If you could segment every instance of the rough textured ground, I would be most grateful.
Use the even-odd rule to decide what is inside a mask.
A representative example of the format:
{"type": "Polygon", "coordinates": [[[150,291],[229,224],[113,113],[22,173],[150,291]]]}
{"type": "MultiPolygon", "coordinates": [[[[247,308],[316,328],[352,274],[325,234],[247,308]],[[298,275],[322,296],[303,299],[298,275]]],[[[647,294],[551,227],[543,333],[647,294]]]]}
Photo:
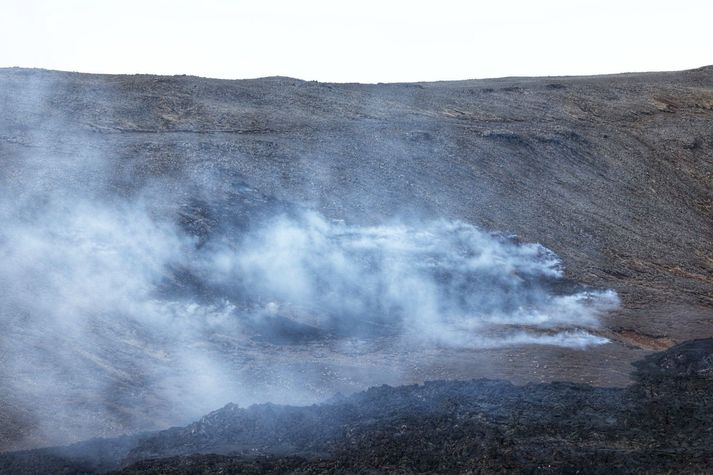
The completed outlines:
{"type": "MultiPolygon", "coordinates": [[[[0,156],[5,180],[12,178],[13,163],[33,154],[71,155],[87,149],[106,157],[113,168],[109,185],[119,194],[132,194],[148,181],[162,176],[169,184],[164,191],[180,211],[184,226],[207,235],[226,218],[235,221],[273,200],[305,204],[333,218],[355,223],[377,223],[397,215],[460,219],[487,229],[517,234],[525,241],[540,242],[562,257],[569,277],[595,287],[616,289],[622,300],[622,309],[608,316],[601,333],[614,342],[585,352],[557,348],[523,347],[495,350],[397,354],[387,343],[356,364],[348,351],[335,361],[325,362],[323,347],[293,353],[283,348],[271,355],[276,367],[314,369],[321,375],[352,373],[347,380],[324,385],[331,390],[355,391],[369,384],[395,384],[437,379],[504,378],[516,383],[562,381],[619,387],[629,383],[630,362],[685,340],[713,335],[713,67],[681,72],[569,78],[519,78],[435,83],[372,85],[323,84],[286,78],[228,81],[190,77],[106,76],[17,69],[0,70],[0,156]],[[196,203],[190,188],[170,179],[207,172],[227,178],[236,189],[218,189],[208,202],[196,203]],[[408,371],[389,374],[396,361],[408,371]],[[227,202],[232,205],[227,217],[221,214],[227,202]],[[377,368],[364,377],[362,367],[377,368]]],[[[21,397],[0,389],[0,449],[25,448],[60,442],[38,433],[36,417],[58,417],[57,425],[70,428],[74,417],[26,407],[21,397]]],[[[113,423],[103,435],[164,427],[178,421],[158,400],[154,411],[141,415],[144,425],[113,423]]],[[[238,356],[248,362],[265,349],[251,346],[238,356]]],[[[12,332],[5,333],[0,354],[12,350],[12,332]]],[[[108,357],[105,380],[115,378],[108,357]]],[[[127,407],[111,407],[121,414],[127,407]]]]}
{"type": "Polygon", "coordinates": [[[626,388],[602,388],[570,383],[553,383],[516,386],[504,381],[478,380],[461,382],[438,381],[416,386],[379,387],[347,397],[339,397],[323,404],[304,407],[257,405],[246,409],[230,404],[185,427],[116,440],[96,440],[69,447],[0,455],[0,470],[4,473],[94,473],[123,467],[122,474],[201,473],[459,473],[505,472],[510,473],[660,473],[705,472],[713,461],[711,425],[713,421],[713,339],[691,341],[650,356],[636,364],[635,384],[626,388]]]}

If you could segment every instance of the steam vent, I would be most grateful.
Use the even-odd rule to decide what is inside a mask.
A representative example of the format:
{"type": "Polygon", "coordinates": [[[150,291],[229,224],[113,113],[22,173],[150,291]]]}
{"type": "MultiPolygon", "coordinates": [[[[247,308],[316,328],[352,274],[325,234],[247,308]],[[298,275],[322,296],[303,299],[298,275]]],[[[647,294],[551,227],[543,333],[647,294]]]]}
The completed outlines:
{"type": "Polygon", "coordinates": [[[99,75],[12,68],[0,72],[0,474],[379,473],[707,473],[713,463],[713,66],[688,71],[580,77],[513,78],[425,83],[354,84],[307,82],[282,76],[250,80],[216,80],[189,76],[99,75]]]}

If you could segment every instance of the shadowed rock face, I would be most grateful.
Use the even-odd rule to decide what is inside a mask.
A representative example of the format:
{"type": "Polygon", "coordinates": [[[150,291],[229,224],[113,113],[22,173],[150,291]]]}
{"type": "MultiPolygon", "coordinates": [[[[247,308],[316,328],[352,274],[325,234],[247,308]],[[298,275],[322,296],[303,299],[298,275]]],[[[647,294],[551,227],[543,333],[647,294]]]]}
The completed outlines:
{"type": "MultiPolygon", "coordinates": [[[[327,387],[326,398],[335,390],[354,391],[374,383],[410,383],[433,379],[504,378],[516,383],[563,381],[609,386],[626,385],[631,361],[681,341],[713,335],[713,68],[692,71],[577,78],[518,78],[438,83],[371,85],[323,84],[284,78],[226,81],[188,77],[104,76],[15,69],[0,70],[0,181],[4,189],[23,187],[21,166],[31,159],[42,179],[69,189],[109,190],[117,200],[149,198],[200,246],[221,233],[243,229],[279,210],[307,207],[333,219],[361,226],[382,223],[392,218],[461,220],[484,229],[516,234],[524,242],[539,242],[562,257],[568,279],[599,289],[614,289],[622,300],[620,308],[607,316],[599,333],[613,342],[584,352],[560,348],[522,346],[475,351],[444,351],[428,356],[413,354],[404,358],[411,364],[395,375],[379,370],[379,379],[362,378],[363,367],[353,367],[351,382],[327,387]],[[56,175],[64,162],[79,155],[87,158],[86,172],[78,176],[56,175]]],[[[122,363],[122,351],[85,347],[59,332],[46,341],[68,340],[74,357],[98,367],[91,380],[79,380],[78,388],[100,381],[118,400],[85,401],[83,393],[71,394],[78,411],[58,413],[55,407],[28,407],[25,395],[8,390],[13,373],[0,373],[0,424],[0,449],[29,447],[183,423],[176,411],[143,383],[152,377],[122,363]],[[89,412],[103,430],[76,431],[72,423],[92,404],[102,406],[89,412]],[[46,418],[64,430],[49,436],[41,422],[46,418]]],[[[271,346],[273,359],[293,371],[295,365],[314,368],[319,375],[349,366],[353,351],[326,365],[323,347],[301,352],[271,346]]],[[[167,293],[189,292],[210,299],[213,291],[185,269],[177,268],[162,288],[167,293]]],[[[0,341],[2,363],[15,351],[24,316],[14,315],[0,341]]],[[[260,378],[259,366],[250,366],[262,349],[253,346],[234,358],[249,377],[260,378]]],[[[135,328],[116,328],[110,317],[99,328],[136,349],[135,328]]],[[[306,340],[314,339],[314,329],[281,321],[272,340],[297,333],[306,340]]],[[[390,343],[379,343],[369,364],[383,369],[393,367],[390,343]]],[[[174,363],[157,345],[139,343],[140,350],[168,368],[174,363]]],[[[14,203],[11,196],[2,196],[2,204],[14,203]]]]}
{"type": "Polygon", "coordinates": [[[302,407],[261,404],[244,409],[231,404],[185,427],[119,439],[95,440],[68,447],[0,455],[0,470],[9,473],[94,473],[125,467],[120,473],[133,474],[160,473],[289,473],[384,472],[393,473],[495,471],[529,473],[533,471],[602,473],[614,471],[701,472],[713,461],[710,426],[713,421],[713,339],[689,341],[636,363],[635,383],[627,388],[602,388],[570,383],[530,384],[518,387],[507,382],[489,380],[428,382],[423,385],[397,387],[383,386],[347,397],[339,396],[324,404],[302,407]]]}

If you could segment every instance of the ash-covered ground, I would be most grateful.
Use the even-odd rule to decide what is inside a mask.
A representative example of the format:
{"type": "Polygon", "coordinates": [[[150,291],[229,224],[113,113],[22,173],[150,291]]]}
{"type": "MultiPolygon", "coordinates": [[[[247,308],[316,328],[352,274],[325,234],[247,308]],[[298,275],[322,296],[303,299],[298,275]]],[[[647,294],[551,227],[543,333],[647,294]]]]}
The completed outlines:
{"type": "MultiPolygon", "coordinates": [[[[454,445],[416,447],[424,460],[465,460],[465,453],[491,453],[492,465],[466,465],[463,470],[530,467],[526,453],[508,462],[502,448],[526,440],[540,428],[550,428],[566,447],[543,450],[532,460],[582,461],[595,447],[579,435],[577,390],[599,400],[618,447],[642,459],[674,449],[666,440],[674,431],[696,457],[707,437],[680,427],[686,417],[707,409],[705,400],[667,416],[665,438],[654,434],[661,422],[629,430],[631,416],[669,397],[642,394],[642,376],[630,377],[633,362],[687,340],[713,336],[713,141],[713,68],[692,71],[575,78],[519,78],[437,83],[372,85],[324,84],[284,78],[226,81],[190,77],[106,76],[17,69],[0,70],[0,256],[0,322],[0,451],[27,449],[184,425],[227,403],[306,405],[326,401],[354,406],[361,396],[332,399],[386,383],[393,386],[425,382],[442,409],[455,390],[454,410],[417,411],[420,386],[364,393],[409,401],[386,417],[379,401],[370,401],[356,418],[374,422],[356,445],[333,434],[357,422],[349,418],[329,424],[327,406],[315,406],[313,444],[272,441],[252,455],[289,457],[276,459],[173,459],[174,468],[189,472],[210,466],[258,471],[383,470],[461,470],[454,465],[393,461],[405,448],[392,421],[415,417],[415,431],[454,431],[467,407],[464,437],[474,446],[456,455],[454,445]],[[533,415],[560,410],[565,423],[525,416],[524,428],[497,420],[526,412],[533,388],[548,395],[533,415]],[[483,439],[470,418],[485,413],[483,439]],[[557,381],[590,385],[513,386],[557,381]],[[446,383],[485,377],[509,382],[446,383]]],[[[132,437],[98,444],[110,453],[87,465],[73,457],[66,470],[112,469],[145,456],[132,437]]],[[[248,454],[230,431],[213,438],[206,451],[248,454]]],[[[705,375],[674,387],[663,380],[662,394],[695,394],[705,375]]],[[[47,452],[28,452],[33,464],[49,457],[45,471],[58,469],[47,452]]],[[[160,456],[206,452],[187,444],[185,450],[156,452],[160,456]]],[[[266,406],[236,412],[256,420],[266,406]]],[[[282,423],[264,418],[276,438],[282,423]]],[[[20,470],[13,455],[7,470],[20,470]]],[[[695,367],[705,368],[706,349],[695,367]]]]}

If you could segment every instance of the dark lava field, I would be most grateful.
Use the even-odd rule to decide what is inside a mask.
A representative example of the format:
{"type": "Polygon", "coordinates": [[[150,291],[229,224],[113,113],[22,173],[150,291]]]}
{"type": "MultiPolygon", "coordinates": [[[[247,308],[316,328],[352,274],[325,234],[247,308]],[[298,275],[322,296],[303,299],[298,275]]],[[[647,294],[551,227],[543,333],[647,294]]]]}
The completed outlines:
{"type": "Polygon", "coordinates": [[[686,71],[583,77],[512,78],[408,84],[328,84],[281,77],[231,81],[184,76],[98,75],[22,69],[0,69],[0,354],[0,473],[621,473],[703,473],[713,461],[713,66],[686,71]]]}
{"type": "Polygon", "coordinates": [[[0,469],[8,473],[88,473],[106,472],[127,474],[264,473],[653,473],[707,473],[713,458],[713,339],[692,341],[646,357],[635,365],[634,384],[625,388],[600,388],[574,383],[530,383],[521,387],[497,380],[434,381],[419,385],[397,387],[381,386],[348,397],[340,396],[322,404],[302,407],[261,404],[245,409],[230,404],[185,427],[115,439],[95,440],[65,447],[5,454],[0,459],[0,469]]]}

